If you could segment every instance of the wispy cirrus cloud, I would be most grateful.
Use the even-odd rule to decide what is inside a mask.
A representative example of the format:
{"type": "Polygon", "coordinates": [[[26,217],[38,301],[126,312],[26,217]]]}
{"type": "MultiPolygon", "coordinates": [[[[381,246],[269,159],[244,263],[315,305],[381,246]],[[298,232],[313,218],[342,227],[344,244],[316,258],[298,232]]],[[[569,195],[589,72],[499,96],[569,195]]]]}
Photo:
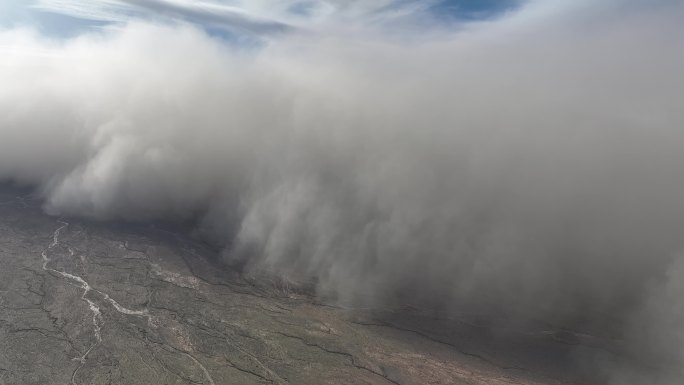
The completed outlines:
{"type": "Polygon", "coordinates": [[[269,33],[286,29],[286,24],[277,20],[258,16],[239,7],[228,5],[220,1],[208,1],[204,2],[188,1],[144,0],[100,0],[96,1],[64,0],[41,0],[32,7],[43,12],[55,13],[81,19],[94,20],[110,23],[122,23],[136,19],[160,20],[165,21],[170,20],[183,21],[209,28],[218,28],[242,33],[257,34],[269,33]]]}
{"type": "MultiPolygon", "coordinates": [[[[462,0],[367,0],[363,1],[319,0],[205,0],[198,1],[186,0],[44,0],[21,1],[10,0],[0,8],[5,15],[5,24],[34,24],[50,33],[59,35],[66,31],[83,31],[95,26],[119,25],[134,20],[189,23],[210,31],[221,31],[237,36],[268,36],[290,30],[310,29],[322,25],[336,24],[345,25],[383,25],[410,20],[426,15],[438,15],[443,20],[468,20],[489,18],[520,4],[523,0],[488,0],[484,1],[462,0]]],[[[0,27],[4,17],[0,16],[0,27]]]]}

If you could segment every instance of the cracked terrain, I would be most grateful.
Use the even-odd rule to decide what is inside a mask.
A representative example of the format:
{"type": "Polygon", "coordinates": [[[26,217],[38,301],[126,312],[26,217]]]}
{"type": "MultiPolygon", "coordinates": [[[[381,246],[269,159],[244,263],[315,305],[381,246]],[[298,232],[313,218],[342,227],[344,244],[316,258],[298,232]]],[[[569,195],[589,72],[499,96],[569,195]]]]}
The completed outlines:
{"type": "Polygon", "coordinates": [[[414,309],[391,310],[347,309],[319,303],[314,297],[279,286],[246,278],[217,262],[216,252],[181,235],[142,226],[96,223],[46,216],[37,201],[1,193],[0,212],[0,384],[334,384],[590,384],[574,357],[584,350],[611,360],[619,356],[608,341],[567,331],[551,332],[541,325],[537,328],[492,330],[466,314],[437,316],[414,309]]]}

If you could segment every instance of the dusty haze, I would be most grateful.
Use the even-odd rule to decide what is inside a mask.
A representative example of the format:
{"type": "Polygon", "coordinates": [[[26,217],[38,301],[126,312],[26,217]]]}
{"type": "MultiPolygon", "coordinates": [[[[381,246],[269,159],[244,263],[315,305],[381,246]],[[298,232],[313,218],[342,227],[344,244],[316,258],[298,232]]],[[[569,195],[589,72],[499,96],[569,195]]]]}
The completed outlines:
{"type": "MultiPolygon", "coordinates": [[[[631,343],[652,364],[684,368],[684,150],[684,6],[677,1],[535,1],[496,20],[469,24],[455,30],[410,28],[431,22],[424,17],[403,22],[402,33],[373,26],[334,24],[274,36],[257,47],[233,47],[188,26],[134,24],[65,41],[49,41],[27,30],[0,31],[0,178],[36,188],[49,213],[111,219],[194,221],[198,234],[223,246],[226,261],[243,265],[247,272],[266,270],[296,281],[314,279],[320,296],[354,306],[392,306],[411,302],[447,310],[471,302],[521,317],[540,317],[562,325],[600,323],[631,343]]],[[[657,379],[640,379],[626,370],[616,370],[614,384],[681,383],[682,369],[657,379]]]]}

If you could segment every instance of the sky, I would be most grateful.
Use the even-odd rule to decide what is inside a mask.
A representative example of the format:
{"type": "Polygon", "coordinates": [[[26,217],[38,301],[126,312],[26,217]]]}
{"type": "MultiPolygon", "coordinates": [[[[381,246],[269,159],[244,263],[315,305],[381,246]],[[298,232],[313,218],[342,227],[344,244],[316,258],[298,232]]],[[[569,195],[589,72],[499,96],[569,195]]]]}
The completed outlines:
{"type": "Polygon", "coordinates": [[[263,38],[292,29],[310,28],[325,21],[335,20],[358,23],[389,23],[417,13],[436,14],[443,23],[455,23],[493,18],[520,5],[520,0],[371,0],[367,1],[311,0],[222,0],[91,0],[4,0],[0,5],[0,28],[23,26],[33,28],[48,36],[60,38],[71,37],[93,29],[116,26],[134,20],[144,20],[165,23],[182,22],[191,24],[216,34],[225,34],[240,37],[263,38]]]}
{"type": "Polygon", "coordinates": [[[30,188],[43,200],[46,213],[103,220],[170,221],[191,226],[193,235],[220,248],[222,260],[248,274],[274,274],[292,283],[312,283],[321,299],[347,306],[400,306],[408,303],[452,312],[472,307],[511,319],[543,319],[554,325],[603,331],[630,346],[632,354],[660,372],[655,375],[641,373],[639,367],[614,367],[602,357],[590,359],[603,383],[614,385],[680,385],[684,376],[684,151],[684,113],[680,104],[684,98],[684,3],[679,0],[563,0],[418,2],[408,0],[250,1],[114,0],[102,1],[0,1],[0,179],[30,188]]]}

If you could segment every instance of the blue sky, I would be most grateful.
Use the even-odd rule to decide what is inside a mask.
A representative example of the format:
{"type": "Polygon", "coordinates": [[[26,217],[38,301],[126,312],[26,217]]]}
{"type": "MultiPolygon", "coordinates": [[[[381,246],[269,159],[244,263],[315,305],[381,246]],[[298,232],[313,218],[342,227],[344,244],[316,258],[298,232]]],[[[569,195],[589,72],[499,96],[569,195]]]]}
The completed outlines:
{"type": "Polygon", "coordinates": [[[433,12],[437,13],[440,15],[456,19],[463,19],[474,20],[495,17],[506,11],[513,9],[521,4],[523,0],[446,0],[439,3],[432,8],[433,12]]]}
{"type": "Polygon", "coordinates": [[[0,27],[7,28],[22,26],[34,28],[45,35],[53,37],[70,37],[93,29],[139,19],[161,22],[173,22],[180,21],[193,24],[213,33],[224,33],[228,35],[242,35],[261,36],[303,27],[329,20],[335,20],[340,22],[389,23],[419,14],[430,14],[445,22],[459,22],[492,18],[518,6],[521,0],[333,0],[3,0],[0,4],[0,27]]]}

